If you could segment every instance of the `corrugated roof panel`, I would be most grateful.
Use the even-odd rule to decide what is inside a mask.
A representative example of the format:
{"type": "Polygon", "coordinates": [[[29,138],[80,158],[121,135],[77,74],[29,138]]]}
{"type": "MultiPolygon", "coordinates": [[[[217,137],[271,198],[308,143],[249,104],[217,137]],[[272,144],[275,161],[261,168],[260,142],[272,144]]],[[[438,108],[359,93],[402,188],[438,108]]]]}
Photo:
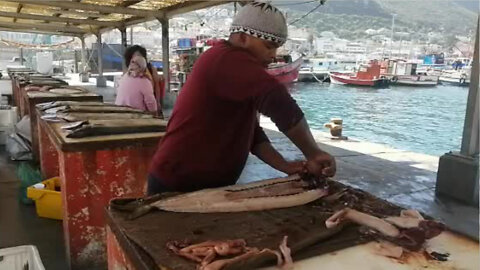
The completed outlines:
{"type": "Polygon", "coordinates": [[[0,22],[12,22],[13,19],[12,18],[0,17],[0,22]]]}
{"type": "Polygon", "coordinates": [[[100,21],[120,21],[134,17],[133,15],[121,14],[110,14],[108,15],[103,16],[97,19],[100,21]]]}
{"type": "MultiPolygon", "coordinates": [[[[82,4],[116,7],[120,7],[148,11],[156,11],[183,3],[187,5],[181,5],[182,12],[186,12],[184,8],[190,4],[194,4],[195,0],[82,0],[78,1],[68,0],[56,0],[60,2],[78,2],[67,5],[73,8],[62,8],[55,6],[55,1],[49,1],[52,6],[46,5],[40,5],[32,1],[26,1],[31,4],[23,4],[20,13],[24,14],[48,16],[58,16],[63,18],[80,19],[95,19],[99,21],[119,22],[124,21],[127,23],[140,22],[150,20],[151,16],[144,17],[140,16],[114,13],[110,14],[100,13],[96,7],[92,9],[90,6],[84,10],[79,10],[82,4]]],[[[45,27],[49,32],[54,31],[61,31],[61,32],[78,34],[78,29],[80,28],[89,32],[96,32],[99,28],[107,31],[113,27],[109,24],[103,27],[84,24],[79,25],[75,28],[65,28],[66,23],[55,22],[44,25],[59,27],[51,30],[51,27],[45,27]]],[[[0,11],[5,12],[16,13],[19,5],[19,3],[8,1],[0,0],[0,11]]],[[[43,25],[42,20],[22,19],[17,19],[18,24],[34,24],[43,25]]],[[[0,22],[7,22],[14,27],[12,23],[14,20],[10,14],[4,17],[0,16],[0,22]]],[[[208,6],[219,4],[228,0],[212,0],[208,6]]],[[[118,11],[110,8],[106,11],[118,11]]],[[[152,14],[152,12],[145,12],[145,14],[152,14]]],[[[28,33],[28,28],[24,30],[28,33]]]]}
{"type": "Polygon", "coordinates": [[[118,6],[124,1],[122,0],[104,0],[100,1],[96,0],[82,0],[81,3],[87,4],[91,4],[107,6],[118,6]]]}
{"type": "Polygon", "coordinates": [[[149,10],[156,10],[164,8],[181,3],[186,2],[185,0],[145,0],[143,1],[138,3],[130,6],[128,7],[135,8],[149,10]]]}
{"type": "Polygon", "coordinates": [[[46,16],[50,16],[62,11],[60,9],[43,6],[37,5],[24,5],[22,9],[21,8],[21,13],[26,14],[42,15],[46,16]]]}

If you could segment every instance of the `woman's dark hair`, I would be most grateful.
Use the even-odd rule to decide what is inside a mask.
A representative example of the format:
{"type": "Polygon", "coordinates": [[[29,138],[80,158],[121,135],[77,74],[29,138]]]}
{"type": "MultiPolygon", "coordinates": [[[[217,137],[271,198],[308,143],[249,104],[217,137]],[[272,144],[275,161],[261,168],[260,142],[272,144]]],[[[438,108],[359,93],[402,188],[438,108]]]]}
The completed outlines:
{"type": "Polygon", "coordinates": [[[128,68],[129,65],[132,57],[135,52],[139,52],[146,60],[147,56],[147,52],[145,48],[141,46],[137,45],[134,45],[129,47],[125,50],[124,57],[125,63],[128,68]]]}

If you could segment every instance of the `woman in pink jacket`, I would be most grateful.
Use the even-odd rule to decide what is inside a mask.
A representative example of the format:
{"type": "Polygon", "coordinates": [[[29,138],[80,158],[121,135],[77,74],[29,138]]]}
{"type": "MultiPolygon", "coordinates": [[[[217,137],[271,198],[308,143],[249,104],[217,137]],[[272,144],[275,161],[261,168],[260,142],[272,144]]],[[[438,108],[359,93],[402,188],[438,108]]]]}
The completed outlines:
{"type": "Polygon", "coordinates": [[[154,95],[151,76],[147,71],[147,64],[144,57],[136,55],[131,60],[128,67],[128,71],[123,76],[120,80],[115,103],[117,105],[124,105],[157,114],[158,106],[154,95]]]}

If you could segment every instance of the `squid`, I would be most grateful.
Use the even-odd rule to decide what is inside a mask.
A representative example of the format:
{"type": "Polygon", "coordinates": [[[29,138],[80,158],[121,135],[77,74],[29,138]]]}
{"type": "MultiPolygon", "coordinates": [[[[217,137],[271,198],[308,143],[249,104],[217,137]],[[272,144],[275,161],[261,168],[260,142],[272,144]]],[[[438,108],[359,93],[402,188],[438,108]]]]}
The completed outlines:
{"type": "MultiPolygon", "coordinates": [[[[345,208],[337,212],[325,221],[326,228],[332,228],[338,226],[343,220],[349,220],[353,222],[367,227],[374,231],[375,234],[388,241],[411,251],[417,251],[423,248],[423,244],[428,240],[438,235],[445,230],[445,224],[430,220],[425,220],[417,210],[405,210],[401,212],[400,216],[396,217],[387,217],[383,219],[366,214],[349,208],[345,208]]],[[[379,246],[384,250],[380,251],[395,257],[402,255],[397,246],[382,244],[379,246]]]]}
{"type": "Polygon", "coordinates": [[[245,240],[241,239],[217,241],[207,241],[200,243],[183,247],[184,245],[176,241],[167,242],[167,248],[176,254],[190,260],[198,263],[197,270],[220,270],[230,265],[267,253],[275,255],[277,259],[277,266],[284,270],[289,270],[293,265],[289,247],[287,245],[288,236],[284,236],[279,248],[280,251],[268,249],[261,249],[254,247],[247,247],[245,240]],[[231,256],[228,258],[221,258],[221,257],[231,256]]]}

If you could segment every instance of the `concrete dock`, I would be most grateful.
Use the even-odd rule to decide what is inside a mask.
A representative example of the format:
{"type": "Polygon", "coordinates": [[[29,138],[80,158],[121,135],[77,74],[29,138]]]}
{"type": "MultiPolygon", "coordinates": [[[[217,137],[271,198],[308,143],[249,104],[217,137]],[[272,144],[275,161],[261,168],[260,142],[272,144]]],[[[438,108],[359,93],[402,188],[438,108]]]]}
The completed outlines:
{"type": "MultiPolygon", "coordinates": [[[[320,131],[313,131],[314,136],[321,148],[335,156],[337,161],[337,171],[336,180],[353,187],[359,188],[403,207],[417,209],[444,222],[453,230],[477,239],[479,231],[479,209],[474,207],[466,206],[445,198],[437,198],[434,194],[437,168],[439,157],[427,155],[395,149],[382,145],[350,139],[345,141],[331,140],[328,134],[320,131]]],[[[3,146],[0,153],[0,248],[29,244],[37,246],[46,269],[51,270],[67,268],[61,222],[37,217],[34,206],[24,206],[17,200],[20,183],[15,174],[16,162],[9,161],[3,146]]],[[[302,154],[284,135],[277,131],[275,126],[268,119],[262,118],[261,123],[274,146],[289,160],[303,159],[302,154]]],[[[250,156],[239,182],[244,183],[257,180],[281,176],[284,175],[270,167],[254,156],[250,156]]],[[[96,90],[94,85],[90,82],[91,89],[97,93],[112,94],[112,88],[96,90]]],[[[348,131],[344,131],[344,135],[348,135],[348,131]]],[[[107,101],[113,97],[106,97],[107,101]]]]}

